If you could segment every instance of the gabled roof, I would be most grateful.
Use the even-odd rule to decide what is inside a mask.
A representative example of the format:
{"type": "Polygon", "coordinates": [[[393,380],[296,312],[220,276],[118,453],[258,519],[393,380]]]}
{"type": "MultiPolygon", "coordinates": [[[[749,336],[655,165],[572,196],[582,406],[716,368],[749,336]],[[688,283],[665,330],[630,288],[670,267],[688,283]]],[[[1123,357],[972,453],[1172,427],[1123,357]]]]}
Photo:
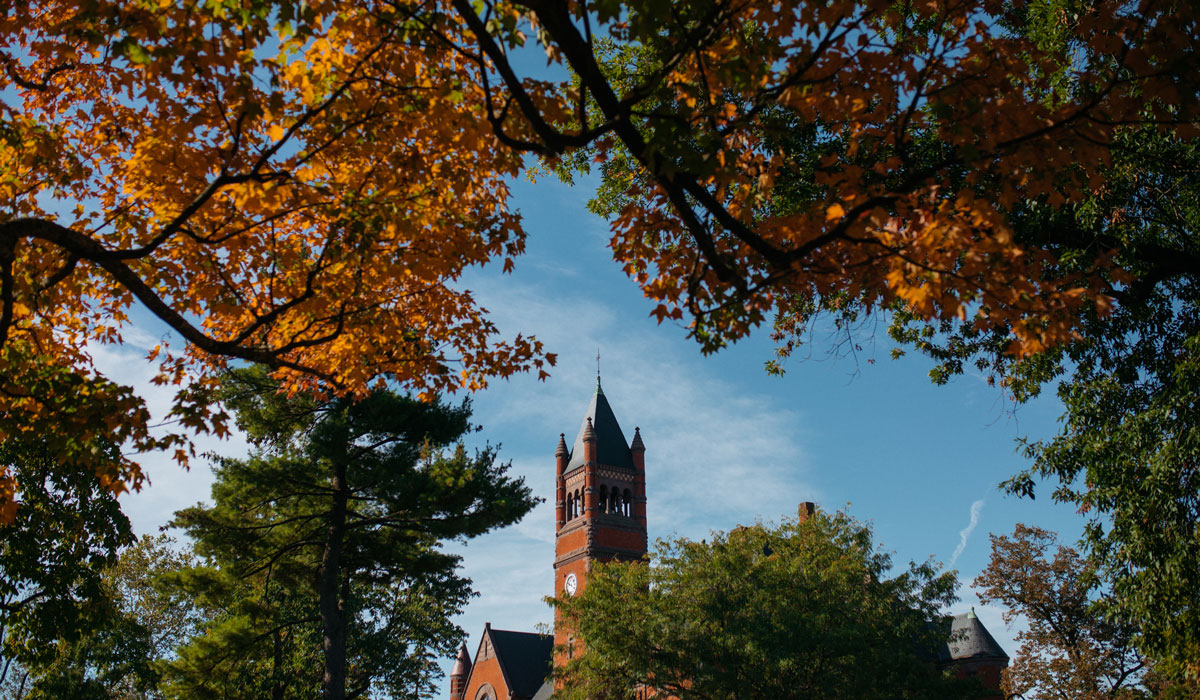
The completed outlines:
{"type": "Polygon", "coordinates": [[[494,629],[489,629],[485,632],[490,634],[494,651],[510,691],[513,697],[532,698],[542,686],[552,671],[553,653],[553,637],[549,635],[494,629]]]}
{"type": "Polygon", "coordinates": [[[584,434],[590,417],[597,440],[597,461],[602,465],[634,469],[634,465],[629,445],[603,392],[598,377],[596,388],[576,438],[566,470],[569,471],[582,465],[584,461],[584,434]]]}
{"type": "Polygon", "coordinates": [[[949,637],[944,649],[939,650],[939,656],[942,662],[989,658],[1006,660],[1009,658],[972,610],[971,612],[954,616],[951,623],[949,637]]]}

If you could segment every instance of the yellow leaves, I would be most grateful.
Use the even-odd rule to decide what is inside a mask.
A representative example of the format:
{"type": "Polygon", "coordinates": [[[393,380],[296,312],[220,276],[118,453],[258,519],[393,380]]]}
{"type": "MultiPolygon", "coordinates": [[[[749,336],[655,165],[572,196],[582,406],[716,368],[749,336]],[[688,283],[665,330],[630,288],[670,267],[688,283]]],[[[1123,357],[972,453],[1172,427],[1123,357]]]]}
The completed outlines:
{"type": "Polygon", "coordinates": [[[827,208],[825,217],[826,221],[832,221],[840,219],[846,214],[841,204],[835,203],[827,208]]]}

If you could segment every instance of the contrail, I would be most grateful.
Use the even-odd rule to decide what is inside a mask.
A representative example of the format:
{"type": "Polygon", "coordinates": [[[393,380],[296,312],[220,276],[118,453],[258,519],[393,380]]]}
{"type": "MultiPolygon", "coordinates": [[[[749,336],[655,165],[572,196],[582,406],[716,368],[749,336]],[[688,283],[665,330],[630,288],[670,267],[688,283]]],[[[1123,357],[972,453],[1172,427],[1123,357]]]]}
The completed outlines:
{"type": "Polygon", "coordinates": [[[970,511],[970,521],[966,528],[960,531],[960,542],[954,551],[949,563],[948,567],[953,567],[958,558],[965,549],[968,539],[976,527],[978,523],[980,512],[984,504],[984,499],[973,501],[970,511]]]}

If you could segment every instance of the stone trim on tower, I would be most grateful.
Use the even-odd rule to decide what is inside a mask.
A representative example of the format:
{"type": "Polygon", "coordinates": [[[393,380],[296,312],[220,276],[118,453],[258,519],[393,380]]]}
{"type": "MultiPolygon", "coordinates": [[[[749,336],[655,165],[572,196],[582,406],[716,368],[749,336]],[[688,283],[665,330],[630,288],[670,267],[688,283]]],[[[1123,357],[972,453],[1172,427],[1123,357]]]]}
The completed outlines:
{"type": "MultiPolygon", "coordinates": [[[[594,563],[616,560],[635,561],[643,559],[647,552],[645,480],[645,445],[639,429],[635,429],[633,445],[627,443],[598,378],[597,387],[583,418],[572,450],[565,455],[565,435],[561,436],[556,456],[556,545],[554,595],[563,595],[567,590],[582,591],[594,563]],[[561,514],[557,508],[559,501],[562,505],[561,514]]],[[[555,642],[563,647],[572,635],[555,613],[555,642]]]]}

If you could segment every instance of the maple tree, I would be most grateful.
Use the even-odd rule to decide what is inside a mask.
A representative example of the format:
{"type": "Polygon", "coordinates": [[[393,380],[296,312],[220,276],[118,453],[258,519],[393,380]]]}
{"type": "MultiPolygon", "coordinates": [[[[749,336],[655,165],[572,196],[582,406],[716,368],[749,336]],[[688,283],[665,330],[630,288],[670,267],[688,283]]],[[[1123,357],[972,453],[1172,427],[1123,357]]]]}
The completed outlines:
{"type": "MultiPolygon", "coordinates": [[[[990,1],[780,3],[757,0],[526,2],[305,2],[262,0],[162,3],[108,0],[90,3],[8,1],[0,28],[0,87],[17,96],[0,107],[3,221],[0,225],[0,361],[4,369],[6,433],[69,420],[94,433],[117,431],[112,415],[133,415],[120,438],[140,450],[182,444],[181,436],[152,437],[134,396],[122,393],[99,426],[62,408],[104,401],[44,387],[42,372],[68,370],[92,377],[86,342],[117,342],[132,303],[142,304],[183,338],[185,347],[162,349],[160,381],[182,384],[174,414],[186,427],[224,429],[208,400],[211,376],[230,358],[267,363],[295,387],[358,391],[381,375],[430,391],[483,385],[489,377],[553,362],[533,338],[502,342],[470,294],[451,285],[466,266],[520,254],[524,239],[516,216],[505,208],[506,182],[529,152],[557,161],[584,153],[603,161],[621,205],[614,223],[613,254],[658,305],[659,318],[693,315],[693,331],[708,350],[740,337],[775,311],[816,299],[850,299],[867,308],[899,302],[923,318],[961,318],[981,328],[1005,328],[1011,352],[1027,354],[1072,337],[1081,308],[1107,304],[1104,277],[1122,278],[1104,255],[1086,270],[1054,277],[1046,251],[1015,244],[1005,210],[1023,198],[1067,203],[1101,182],[1114,133],[1127,124],[1164,124],[1194,138],[1196,17],[1189,3],[1098,1],[1080,9],[1072,30],[1088,54],[1070,91],[1058,89],[1063,56],[1000,27],[1017,6],[990,1]],[[571,87],[518,74],[509,52],[527,40],[522,23],[576,77],[571,87]],[[805,127],[827,148],[820,158],[799,158],[778,142],[805,127]],[[798,181],[809,190],[803,207],[781,206],[776,196],[798,181]]],[[[118,489],[141,478],[128,460],[106,479],[118,489]]],[[[13,483],[6,476],[0,498],[11,518],[13,483]]]]}
{"type": "MultiPolygon", "coordinates": [[[[210,404],[213,376],[231,359],[272,366],[288,388],[362,394],[377,377],[398,381],[419,392],[482,387],[489,378],[554,363],[533,337],[504,341],[470,293],[453,285],[466,268],[500,258],[507,268],[525,245],[518,215],[506,208],[506,179],[522,165],[518,153],[495,146],[474,66],[444,42],[463,28],[436,3],[237,0],[38,2],[15,0],[0,3],[0,316],[0,439],[43,433],[60,455],[82,468],[94,468],[112,490],[139,486],[144,476],[129,456],[114,464],[93,458],[85,446],[99,435],[134,452],[173,447],[186,460],[186,430],[224,431],[224,416],[210,404]],[[89,345],[120,342],[132,305],[140,304],[183,340],[151,351],[161,383],[180,385],[170,417],[180,428],[167,435],[151,432],[143,402],[126,387],[97,385],[89,345]]],[[[0,464],[0,520],[14,517],[18,487],[9,468],[0,464]]]]}
{"type": "Polygon", "coordinates": [[[1076,42],[1086,53],[1070,90],[1061,89],[1064,53],[1045,49],[1028,37],[1003,30],[1003,20],[1023,6],[986,0],[953,0],[910,3],[843,1],[808,3],[726,0],[563,3],[541,0],[514,3],[454,1],[476,36],[471,55],[494,62],[500,90],[488,107],[499,138],[510,146],[583,167],[589,157],[602,162],[607,190],[598,207],[613,215],[613,255],[658,304],[659,318],[691,316],[692,331],[708,351],[739,338],[773,314],[832,299],[870,309],[897,303],[925,319],[957,318],[981,328],[1004,328],[1013,354],[1028,354],[1074,337],[1082,309],[1108,305],[1104,280],[1124,277],[1102,254],[1088,270],[1049,275],[1055,259],[1043,250],[1015,243],[1007,209],[1029,198],[1058,206],[1101,184],[1115,134],[1128,124],[1162,124],[1194,139],[1197,35],[1195,8],[1179,2],[1093,2],[1077,9],[1076,42]],[[549,52],[574,73],[571,119],[557,120],[541,112],[489,27],[514,14],[529,17],[549,52]],[[817,147],[798,154],[783,143],[807,128],[817,147]],[[507,130],[513,110],[529,121],[534,138],[507,130]]]}
{"type": "Polygon", "coordinates": [[[1200,248],[1194,233],[1200,220],[1200,146],[1145,132],[1127,136],[1124,150],[1115,157],[1107,188],[1074,207],[1058,211],[1030,208],[1018,230],[1018,240],[1048,229],[1057,232],[1056,253],[1064,260],[1088,260],[1090,242],[1103,236],[1121,242],[1118,262],[1136,274],[1136,282],[1112,292],[1117,302],[1111,315],[1085,315],[1081,339],[1018,361],[1004,354],[995,336],[900,319],[892,328],[894,337],[938,360],[933,377],[941,383],[974,366],[1002,385],[1017,402],[1027,401],[1055,383],[1064,411],[1058,435],[1022,446],[1031,464],[1004,484],[1009,492],[1027,497],[1043,495],[1074,505],[1087,520],[1082,552],[1112,592],[1109,608],[1136,622],[1137,646],[1163,664],[1191,666],[1200,658],[1200,542],[1194,537],[1200,518],[1200,490],[1194,487],[1200,474],[1200,419],[1193,400],[1200,388],[1200,266],[1195,265],[1200,248]]]}
{"type": "MultiPolygon", "coordinates": [[[[998,332],[923,322],[903,312],[894,317],[890,334],[905,346],[915,348],[938,361],[931,375],[941,384],[972,366],[1003,386],[1013,400],[1024,403],[1054,383],[1065,410],[1057,436],[1023,445],[1031,466],[1005,483],[1009,492],[1029,497],[1046,490],[1055,500],[1073,503],[1088,520],[1082,551],[1113,591],[1109,607],[1124,618],[1136,621],[1138,647],[1165,665],[1190,667],[1195,675],[1200,651],[1200,543],[1194,536],[1200,517],[1200,494],[1195,487],[1200,461],[1196,440],[1200,424],[1192,399],[1200,388],[1196,357],[1200,342],[1200,191],[1200,143],[1171,129],[1140,127],[1118,133],[1102,185],[1078,201],[1058,207],[1026,201],[1012,211],[1016,242],[1046,250],[1058,261],[1056,267],[1070,273],[1090,264],[1101,251],[1117,251],[1112,260],[1134,278],[1105,290],[1115,301],[1109,314],[1083,313],[1079,339],[1021,359],[1005,353],[1005,338],[998,332]]],[[[1071,5],[1060,0],[1044,0],[1041,14],[1031,12],[1015,29],[1048,46],[1069,45],[1069,23],[1038,21],[1071,5]]]]}

